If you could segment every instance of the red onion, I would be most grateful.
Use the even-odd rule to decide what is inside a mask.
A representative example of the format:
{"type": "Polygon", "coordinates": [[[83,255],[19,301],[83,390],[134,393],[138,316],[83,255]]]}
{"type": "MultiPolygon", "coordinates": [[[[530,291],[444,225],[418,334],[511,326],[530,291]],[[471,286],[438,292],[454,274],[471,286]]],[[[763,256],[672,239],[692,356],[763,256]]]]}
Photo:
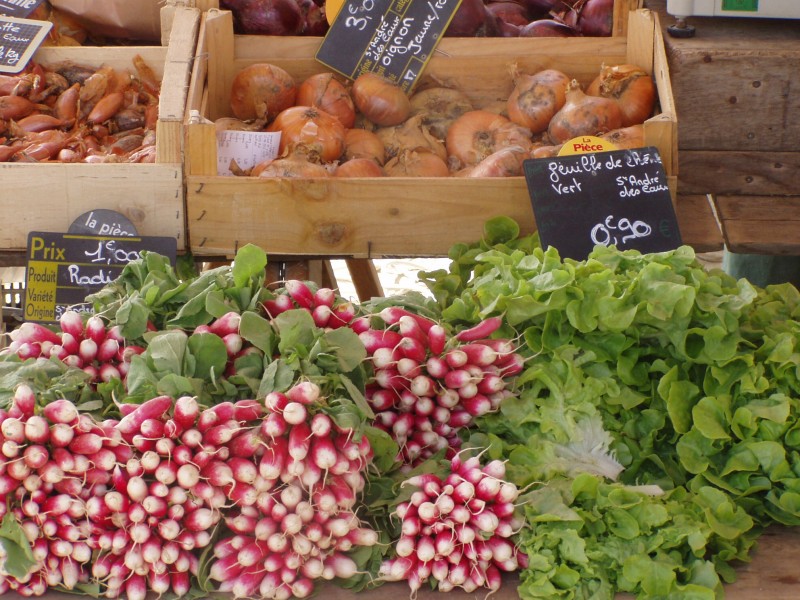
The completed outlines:
{"type": "Polygon", "coordinates": [[[448,37],[484,37],[487,35],[485,31],[488,21],[490,21],[490,14],[482,0],[463,0],[456,11],[444,35],[448,37]]]}
{"type": "Polygon", "coordinates": [[[231,10],[235,20],[237,32],[245,34],[288,35],[299,35],[305,27],[305,20],[302,12],[295,0],[221,0],[221,7],[231,10]]]}
{"type": "Polygon", "coordinates": [[[544,16],[557,9],[563,4],[562,0],[520,0],[527,10],[530,15],[535,16],[544,16]]]}
{"type": "Polygon", "coordinates": [[[577,24],[577,28],[584,36],[611,36],[613,27],[613,16],[614,0],[586,0],[580,9],[577,24]]]}
{"type": "Polygon", "coordinates": [[[327,33],[329,26],[326,17],[325,8],[316,3],[315,0],[295,0],[304,16],[305,23],[303,35],[314,36],[323,36],[327,33]]]}
{"type": "Polygon", "coordinates": [[[487,5],[488,11],[506,23],[521,27],[527,25],[531,20],[525,7],[518,2],[511,0],[502,0],[504,1],[492,2],[487,5]]]}
{"type": "Polygon", "coordinates": [[[559,21],[551,19],[541,19],[532,22],[521,28],[519,36],[522,37],[573,37],[581,35],[575,29],[559,21]]]}

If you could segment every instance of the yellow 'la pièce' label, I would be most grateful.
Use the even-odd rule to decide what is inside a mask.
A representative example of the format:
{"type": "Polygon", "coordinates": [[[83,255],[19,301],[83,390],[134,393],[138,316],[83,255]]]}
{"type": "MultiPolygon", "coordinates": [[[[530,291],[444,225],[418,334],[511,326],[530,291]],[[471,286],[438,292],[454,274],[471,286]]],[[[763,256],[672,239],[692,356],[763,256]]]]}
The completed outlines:
{"type": "Polygon", "coordinates": [[[345,0],[325,0],[325,6],[326,20],[328,21],[329,25],[333,24],[336,17],[344,4],[345,0]]]}
{"type": "Polygon", "coordinates": [[[563,144],[557,155],[558,156],[565,156],[589,153],[594,152],[605,152],[619,149],[614,144],[602,138],[595,136],[580,136],[569,140],[563,144]]]}

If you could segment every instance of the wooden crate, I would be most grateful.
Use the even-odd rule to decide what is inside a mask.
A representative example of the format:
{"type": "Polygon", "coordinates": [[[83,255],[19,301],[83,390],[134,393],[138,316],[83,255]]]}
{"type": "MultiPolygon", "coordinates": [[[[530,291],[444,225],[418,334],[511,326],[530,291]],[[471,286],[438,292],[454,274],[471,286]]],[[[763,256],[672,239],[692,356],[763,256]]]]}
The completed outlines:
{"type": "Polygon", "coordinates": [[[40,47],[33,59],[45,65],[70,63],[95,67],[109,65],[117,69],[133,69],[132,58],[138,53],[162,80],[157,129],[156,162],[152,164],[0,163],[0,212],[4,226],[0,230],[0,249],[13,255],[25,250],[28,231],[66,231],[76,216],[93,209],[110,209],[122,213],[132,221],[141,235],[176,237],[179,250],[186,250],[183,168],[183,126],[188,87],[200,21],[200,10],[193,8],[176,8],[170,29],[169,44],[164,46],[62,47],[40,47]]]}
{"type": "MultiPolygon", "coordinates": [[[[630,11],[642,8],[644,0],[615,0],[613,17],[612,36],[625,36],[627,31],[628,21],[627,16],[630,11]]],[[[203,11],[220,8],[220,0],[167,0],[172,4],[182,4],[196,7],[203,11]]],[[[448,38],[446,37],[441,40],[439,48],[443,51],[447,51],[451,41],[455,38],[448,38]]],[[[473,44],[483,45],[487,38],[469,38],[473,44]]],[[[488,38],[492,40],[499,40],[503,38],[488,38]]]]}
{"type": "MultiPolygon", "coordinates": [[[[454,242],[480,239],[484,222],[495,215],[513,216],[527,233],[536,229],[524,177],[475,179],[449,178],[266,179],[216,176],[216,138],[213,124],[191,123],[187,124],[187,218],[190,250],[196,255],[232,256],[243,243],[254,242],[273,254],[335,257],[444,256],[454,242]]],[[[653,73],[658,86],[661,112],[646,122],[646,144],[658,147],[674,190],[677,161],[677,127],[667,65],[657,16],[649,10],[632,11],[628,37],[549,39],[529,39],[515,45],[515,51],[502,54],[473,54],[465,42],[462,51],[434,55],[423,75],[463,89],[478,107],[508,96],[512,87],[509,65],[516,63],[522,71],[532,71],[552,67],[561,69],[585,85],[594,78],[602,63],[635,62],[653,73]]],[[[229,97],[232,77],[245,65],[266,61],[282,66],[299,80],[326,68],[313,58],[313,41],[300,38],[283,39],[266,36],[234,36],[229,11],[207,10],[198,40],[198,60],[190,88],[188,108],[212,120],[229,115],[229,97]]]]}
{"type": "MultiPolygon", "coordinates": [[[[727,248],[735,252],[800,255],[800,93],[800,26],[794,20],[691,17],[688,22],[696,28],[696,37],[687,39],[664,37],[677,108],[681,123],[678,145],[680,149],[679,191],[683,194],[712,196],[727,248]]],[[[646,0],[646,5],[660,14],[662,26],[670,26],[675,20],[666,13],[666,0],[646,0]]]]}

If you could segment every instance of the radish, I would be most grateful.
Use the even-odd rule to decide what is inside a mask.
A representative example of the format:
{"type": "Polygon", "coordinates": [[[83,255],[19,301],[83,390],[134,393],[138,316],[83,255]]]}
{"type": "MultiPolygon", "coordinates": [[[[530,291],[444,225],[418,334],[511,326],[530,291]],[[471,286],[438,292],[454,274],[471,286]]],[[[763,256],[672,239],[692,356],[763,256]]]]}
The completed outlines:
{"type": "Polygon", "coordinates": [[[132,412],[123,417],[118,424],[117,428],[122,434],[125,439],[131,439],[140,429],[143,422],[148,419],[159,419],[172,407],[173,401],[171,397],[167,396],[157,396],[157,397],[147,400],[132,412]]]}
{"type": "Polygon", "coordinates": [[[313,293],[306,283],[302,281],[293,279],[285,281],[284,286],[289,295],[299,308],[312,309],[315,305],[315,298],[313,293]]]}
{"type": "Polygon", "coordinates": [[[298,383],[297,383],[287,390],[285,394],[288,400],[306,405],[315,403],[319,400],[321,391],[318,385],[309,381],[303,381],[298,383]]]}
{"type": "Polygon", "coordinates": [[[233,333],[239,334],[239,327],[241,319],[241,315],[233,310],[216,319],[209,324],[209,331],[223,338],[227,335],[233,333]]]}

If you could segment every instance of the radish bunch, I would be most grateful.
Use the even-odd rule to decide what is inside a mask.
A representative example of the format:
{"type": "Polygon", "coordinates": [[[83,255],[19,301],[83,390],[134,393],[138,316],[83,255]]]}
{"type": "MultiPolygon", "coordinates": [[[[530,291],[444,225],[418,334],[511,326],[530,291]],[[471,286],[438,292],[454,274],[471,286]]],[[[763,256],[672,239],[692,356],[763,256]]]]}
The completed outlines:
{"type": "Polygon", "coordinates": [[[224,373],[228,377],[236,374],[235,360],[252,352],[262,353],[259,349],[246,342],[240,334],[241,313],[230,311],[215,319],[207,325],[200,325],[195,328],[192,334],[208,334],[215,335],[221,339],[224,345],[228,358],[224,373]]]}
{"type": "Polygon", "coordinates": [[[396,556],[382,563],[380,574],[383,580],[390,581],[406,580],[414,593],[427,581],[431,581],[441,591],[449,591],[459,586],[469,593],[483,586],[494,592],[501,586],[501,572],[510,572],[526,566],[527,558],[510,539],[523,522],[515,516],[515,501],[519,495],[516,486],[504,480],[505,468],[501,461],[493,461],[482,467],[478,456],[462,461],[458,454],[451,461],[451,472],[444,480],[433,474],[418,475],[407,480],[404,484],[416,487],[409,501],[397,504],[396,515],[400,520],[401,536],[395,543],[396,556]]]}
{"type": "Polygon", "coordinates": [[[310,283],[299,280],[286,280],[283,288],[279,289],[273,298],[267,300],[262,304],[268,317],[273,318],[282,313],[294,309],[302,309],[310,312],[317,327],[333,329],[345,326],[353,321],[356,316],[356,305],[337,296],[335,290],[325,287],[317,287],[310,283]]]}
{"type": "Polygon", "coordinates": [[[90,506],[106,493],[114,465],[131,458],[131,450],[116,430],[116,421],[95,422],[89,415],[80,415],[76,407],[66,399],[57,400],[45,406],[41,415],[33,414],[37,399],[32,389],[25,384],[16,388],[9,412],[0,411],[0,441],[2,452],[0,463],[0,495],[5,501],[0,504],[0,515],[11,511],[32,547],[35,564],[24,578],[19,579],[9,576],[4,569],[0,575],[0,589],[12,589],[23,595],[41,595],[49,586],[58,585],[71,589],[79,582],[88,580],[95,532],[88,519],[90,506]]]}
{"type": "MultiPolygon", "coordinates": [[[[315,580],[352,576],[356,571],[356,563],[345,554],[358,546],[373,546],[378,540],[377,532],[363,526],[355,511],[357,499],[365,484],[364,476],[372,451],[366,435],[357,440],[352,429],[338,427],[331,417],[322,410],[326,403],[317,384],[301,380],[284,392],[271,392],[264,398],[268,413],[256,431],[244,433],[245,439],[255,438],[255,444],[241,444],[249,447],[258,446],[256,468],[251,469],[249,464],[244,487],[235,494],[235,508],[226,512],[225,523],[233,535],[214,547],[215,561],[210,570],[210,578],[220,582],[219,591],[232,593],[236,598],[258,596],[272,598],[306,597],[312,593],[315,580]]],[[[235,477],[238,463],[230,465],[235,477]]]]}
{"type": "Polygon", "coordinates": [[[82,369],[90,376],[90,382],[97,383],[126,378],[132,356],[144,352],[143,348],[136,345],[128,344],[122,335],[118,326],[108,327],[100,316],[93,315],[84,320],[80,313],[73,311],[66,311],[59,320],[60,331],[56,332],[42,325],[31,322],[25,322],[9,334],[12,340],[5,352],[13,352],[23,359],[43,357],[48,358],[53,357],[57,358],[69,366],[82,369]]]}
{"type": "Polygon", "coordinates": [[[230,466],[236,458],[228,445],[251,423],[263,415],[263,407],[254,400],[227,402],[202,410],[194,397],[184,396],[174,401],[168,396],[159,396],[139,405],[122,405],[124,416],[117,426],[117,432],[137,451],[128,461],[114,469],[111,490],[91,508],[90,520],[102,531],[97,538],[98,559],[93,566],[93,576],[104,582],[106,597],[117,597],[123,593],[131,600],[144,597],[148,589],[161,594],[169,592],[179,595],[187,593],[190,586],[190,575],[197,575],[198,561],[194,551],[209,545],[222,518],[222,510],[229,502],[236,483],[230,466]]]}
{"type": "Polygon", "coordinates": [[[499,319],[489,319],[450,338],[442,326],[429,319],[396,306],[381,309],[378,317],[385,328],[370,328],[358,332],[373,364],[373,376],[367,390],[367,398],[376,413],[376,425],[389,433],[400,447],[400,461],[406,465],[416,465],[445,448],[450,457],[460,445],[459,430],[470,425],[474,418],[497,409],[504,398],[511,394],[509,380],[521,371],[522,359],[509,340],[488,338],[500,325],[499,319]]]}

